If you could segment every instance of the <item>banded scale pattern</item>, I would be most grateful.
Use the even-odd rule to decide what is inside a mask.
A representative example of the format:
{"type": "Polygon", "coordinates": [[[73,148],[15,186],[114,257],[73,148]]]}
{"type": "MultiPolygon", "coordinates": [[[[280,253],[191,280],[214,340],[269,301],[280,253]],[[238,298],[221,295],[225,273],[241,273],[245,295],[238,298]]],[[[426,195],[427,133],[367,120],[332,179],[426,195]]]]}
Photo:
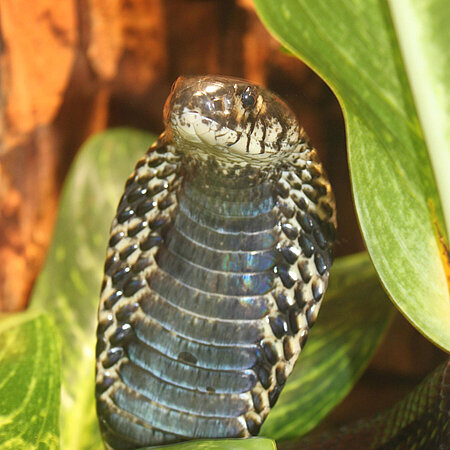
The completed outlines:
{"type": "Polygon", "coordinates": [[[198,158],[180,148],[171,128],[139,162],[127,183],[112,226],[99,311],[96,386],[97,409],[103,437],[108,448],[135,448],[197,438],[244,437],[257,434],[262,423],[277,399],[314,323],[327,284],[335,226],[334,205],[329,185],[315,154],[303,138],[298,140],[295,150],[277,163],[274,170],[231,161],[227,164],[213,155],[205,154],[198,158]]]}

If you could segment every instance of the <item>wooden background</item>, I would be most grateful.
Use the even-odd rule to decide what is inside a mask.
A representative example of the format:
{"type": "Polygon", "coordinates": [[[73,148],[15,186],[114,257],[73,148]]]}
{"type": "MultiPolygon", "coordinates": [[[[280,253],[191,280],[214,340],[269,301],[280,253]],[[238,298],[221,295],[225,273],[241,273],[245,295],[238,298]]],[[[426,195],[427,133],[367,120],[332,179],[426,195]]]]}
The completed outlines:
{"type": "MultiPolygon", "coordinates": [[[[181,74],[220,74],[237,76],[265,85],[276,92],[290,104],[318,150],[327,169],[337,197],[339,230],[337,256],[356,252],[364,248],[353,209],[346,158],[344,121],[338,103],[329,88],[304,64],[280,51],[280,46],[267,32],[255,14],[251,0],[0,0],[0,91],[1,99],[0,134],[0,312],[25,309],[34,280],[42,266],[51,237],[62,183],[77,150],[89,135],[108,127],[127,125],[160,133],[162,129],[162,106],[174,80],[181,74]]],[[[443,359],[443,354],[426,341],[399,316],[368,371],[347,400],[333,414],[327,423],[337,424],[388,406],[400,397],[443,359]]]]}

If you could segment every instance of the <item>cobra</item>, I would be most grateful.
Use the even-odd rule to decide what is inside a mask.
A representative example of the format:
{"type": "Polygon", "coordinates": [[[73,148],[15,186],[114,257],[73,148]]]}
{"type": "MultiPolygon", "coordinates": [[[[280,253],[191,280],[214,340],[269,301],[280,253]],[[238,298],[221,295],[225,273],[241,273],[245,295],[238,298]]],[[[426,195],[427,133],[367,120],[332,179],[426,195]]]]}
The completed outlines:
{"type": "Polygon", "coordinates": [[[273,93],[240,79],[204,76],[178,79],[164,107],[165,131],[137,164],[126,185],[112,224],[98,316],[96,388],[97,412],[104,441],[108,448],[132,448],[171,443],[189,439],[255,436],[281,392],[314,323],[327,285],[336,225],[335,204],[330,186],[316,153],[290,109],[273,93]]]}

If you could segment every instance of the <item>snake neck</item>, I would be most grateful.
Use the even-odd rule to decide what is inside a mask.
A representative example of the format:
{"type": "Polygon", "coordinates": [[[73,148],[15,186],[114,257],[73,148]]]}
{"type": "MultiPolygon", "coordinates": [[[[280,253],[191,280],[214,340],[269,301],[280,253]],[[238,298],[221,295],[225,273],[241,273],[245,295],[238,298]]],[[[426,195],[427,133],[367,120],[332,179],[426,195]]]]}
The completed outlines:
{"type": "Polygon", "coordinates": [[[246,173],[236,177],[218,172],[211,172],[199,170],[190,172],[185,179],[184,186],[182,192],[182,197],[187,196],[195,201],[195,208],[208,210],[215,214],[226,217],[256,217],[262,214],[267,214],[273,207],[274,202],[273,198],[272,185],[268,177],[262,177],[252,173],[246,173]]]}
{"type": "MultiPolygon", "coordinates": [[[[259,162],[239,158],[235,159],[224,157],[221,158],[214,154],[208,154],[205,152],[198,152],[193,158],[190,152],[184,155],[182,166],[185,179],[187,183],[202,185],[205,189],[209,190],[219,197],[224,193],[230,193],[244,189],[253,188],[258,192],[258,187],[278,178],[280,173],[278,161],[269,161],[263,165],[259,162]]],[[[251,191],[246,195],[254,195],[251,191]]]]}

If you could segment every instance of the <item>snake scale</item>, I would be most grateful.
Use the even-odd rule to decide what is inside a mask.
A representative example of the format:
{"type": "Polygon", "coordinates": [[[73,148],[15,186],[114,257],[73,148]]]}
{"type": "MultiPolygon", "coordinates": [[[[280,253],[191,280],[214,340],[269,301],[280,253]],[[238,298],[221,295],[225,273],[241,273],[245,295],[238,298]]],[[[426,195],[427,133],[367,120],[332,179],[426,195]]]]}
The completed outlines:
{"type": "Polygon", "coordinates": [[[164,107],[165,131],[137,164],[126,185],[111,227],[98,318],[96,388],[97,410],[103,438],[108,448],[133,448],[171,443],[189,439],[255,436],[276,401],[317,317],[327,284],[336,225],[335,205],[331,188],[316,153],[290,109],[270,91],[239,79],[211,76],[178,78],[164,107]]]}

